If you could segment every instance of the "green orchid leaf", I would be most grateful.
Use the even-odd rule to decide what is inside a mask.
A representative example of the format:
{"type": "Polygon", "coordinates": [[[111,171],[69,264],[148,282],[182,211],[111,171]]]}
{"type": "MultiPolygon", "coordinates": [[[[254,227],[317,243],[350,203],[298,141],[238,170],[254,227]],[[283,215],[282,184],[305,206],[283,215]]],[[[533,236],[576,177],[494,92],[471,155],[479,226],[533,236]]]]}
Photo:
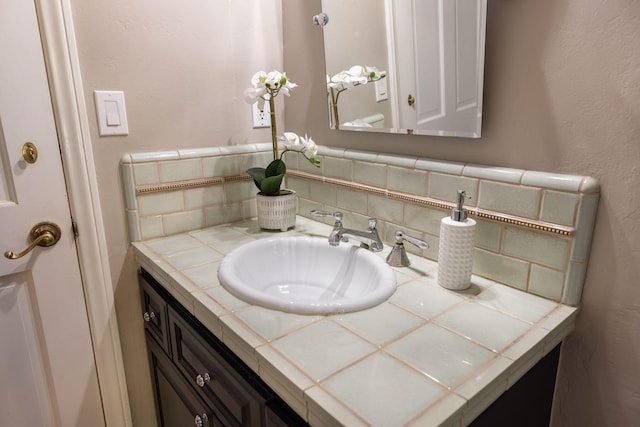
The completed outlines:
{"type": "Polygon", "coordinates": [[[262,195],[269,196],[274,196],[279,195],[281,184],[285,174],[284,173],[277,175],[273,176],[269,176],[263,179],[261,182],[260,188],[262,195]]]}
{"type": "Polygon", "coordinates": [[[286,172],[286,167],[285,162],[279,159],[275,159],[269,164],[265,170],[265,177],[272,177],[280,175],[284,175],[286,172]]]}
{"type": "Polygon", "coordinates": [[[255,184],[258,189],[261,190],[261,182],[264,180],[265,176],[265,168],[258,167],[254,167],[247,170],[246,169],[246,173],[250,175],[252,177],[255,184]]]}

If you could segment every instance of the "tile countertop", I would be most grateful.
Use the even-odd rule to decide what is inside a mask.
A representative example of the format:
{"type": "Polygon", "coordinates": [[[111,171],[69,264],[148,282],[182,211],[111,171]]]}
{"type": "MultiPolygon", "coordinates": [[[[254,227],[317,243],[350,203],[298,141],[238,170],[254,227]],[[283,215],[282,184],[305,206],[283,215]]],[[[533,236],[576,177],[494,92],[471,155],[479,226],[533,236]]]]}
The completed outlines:
{"type": "MultiPolygon", "coordinates": [[[[473,275],[472,288],[461,292],[448,291],[436,284],[437,263],[410,254],[411,267],[394,268],[399,288],[389,300],[373,308],[355,313],[327,316],[304,316],[274,311],[245,303],[227,292],[218,282],[217,269],[224,255],[237,246],[258,238],[303,235],[327,237],[331,227],[299,216],[295,229],[282,233],[260,231],[255,221],[246,221],[133,244],[137,262],[168,289],[171,294],[248,365],[297,412],[312,425],[458,426],[468,424],[560,342],[573,330],[578,308],[562,305],[473,275]]],[[[390,248],[386,247],[380,256],[386,256],[390,248]]]]}

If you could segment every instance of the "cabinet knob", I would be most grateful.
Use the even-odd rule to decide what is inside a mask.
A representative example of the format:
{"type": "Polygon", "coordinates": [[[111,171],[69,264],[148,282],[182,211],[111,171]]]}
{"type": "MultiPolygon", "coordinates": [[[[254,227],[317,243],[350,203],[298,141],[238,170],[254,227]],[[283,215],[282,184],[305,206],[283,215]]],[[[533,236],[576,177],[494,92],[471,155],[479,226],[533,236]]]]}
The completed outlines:
{"type": "Polygon", "coordinates": [[[143,318],[145,322],[150,322],[153,318],[154,320],[156,316],[154,312],[146,312],[143,314],[143,318]]]}
{"type": "Polygon", "coordinates": [[[205,373],[201,375],[197,375],[196,380],[196,384],[202,388],[207,383],[211,380],[209,373],[205,373]]]}
{"type": "Polygon", "coordinates": [[[201,427],[206,423],[208,422],[208,416],[205,414],[200,415],[196,415],[194,419],[195,424],[197,427],[201,427]]]}

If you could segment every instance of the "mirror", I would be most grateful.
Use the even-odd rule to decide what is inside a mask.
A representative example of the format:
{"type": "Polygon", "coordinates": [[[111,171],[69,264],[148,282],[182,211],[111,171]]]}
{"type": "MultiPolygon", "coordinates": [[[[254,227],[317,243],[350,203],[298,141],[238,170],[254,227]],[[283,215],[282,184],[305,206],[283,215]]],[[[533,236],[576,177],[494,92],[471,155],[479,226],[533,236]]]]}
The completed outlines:
{"type": "Polygon", "coordinates": [[[485,34],[487,0],[444,1],[423,0],[322,0],[323,13],[313,18],[315,22],[323,27],[329,115],[331,129],[477,138],[481,137],[485,34]]]}

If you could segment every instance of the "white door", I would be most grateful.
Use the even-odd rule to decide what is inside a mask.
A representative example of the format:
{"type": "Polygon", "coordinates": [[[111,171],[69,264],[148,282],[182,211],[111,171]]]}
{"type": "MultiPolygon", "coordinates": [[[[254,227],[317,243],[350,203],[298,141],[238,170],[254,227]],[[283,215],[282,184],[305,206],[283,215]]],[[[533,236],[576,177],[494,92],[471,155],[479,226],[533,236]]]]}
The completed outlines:
{"type": "Polygon", "coordinates": [[[482,85],[484,61],[484,34],[486,10],[486,0],[401,0],[393,2],[395,40],[400,128],[425,131],[446,135],[480,136],[482,101],[482,85]]]}
{"type": "Polygon", "coordinates": [[[36,15],[33,1],[15,0],[0,0],[0,149],[0,426],[104,426],[104,421],[88,322],[59,150],[36,15]],[[11,251],[18,254],[30,244],[29,233],[33,225],[45,221],[55,223],[61,228],[61,237],[55,246],[37,247],[21,258],[8,259],[4,252],[11,251]],[[38,151],[37,160],[29,164],[23,156],[23,144],[31,141],[38,151]]]}

